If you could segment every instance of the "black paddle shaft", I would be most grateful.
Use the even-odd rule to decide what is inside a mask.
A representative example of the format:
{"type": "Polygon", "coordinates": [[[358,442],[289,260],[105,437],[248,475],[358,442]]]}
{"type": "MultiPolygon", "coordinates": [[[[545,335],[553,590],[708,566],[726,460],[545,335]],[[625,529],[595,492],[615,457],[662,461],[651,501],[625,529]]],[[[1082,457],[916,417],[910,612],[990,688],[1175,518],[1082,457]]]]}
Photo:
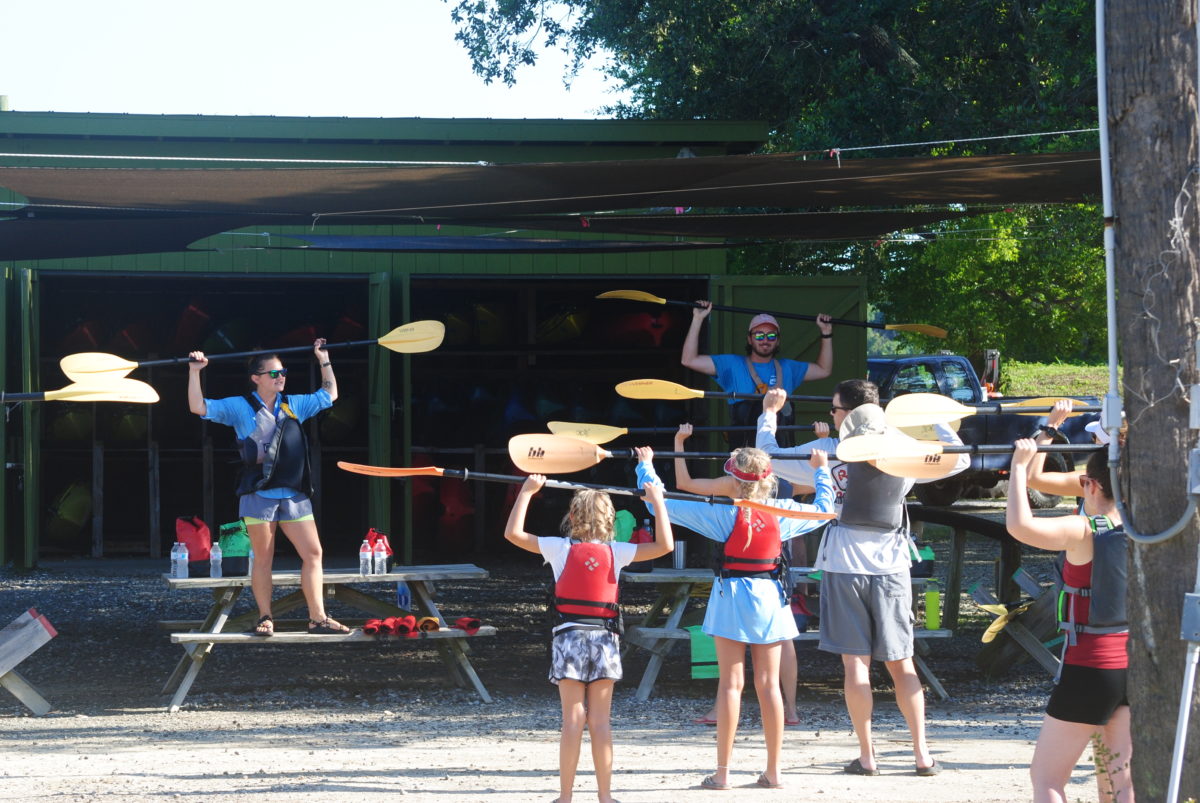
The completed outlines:
{"type": "MultiPolygon", "coordinates": [[[[847,319],[831,318],[829,322],[835,324],[868,327],[887,330],[887,326],[884,324],[847,319]]],[[[739,307],[730,305],[712,304],[711,309],[718,310],[745,313],[753,315],[765,312],[762,310],[739,307]]],[[[816,321],[818,316],[795,313],[769,311],[766,313],[776,317],[780,317],[790,319],[816,321]]],[[[696,302],[673,300],[664,300],[664,304],[700,308],[700,304],[696,302]]]]}
{"type": "MultiPolygon", "coordinates": [[[[311,345],[306,346],[289,347],[277,349],[266,349],[210,355],[205,355],[209,361],[224,360],[240,358],[263,354],[272,354],[295,353],[313,350],[311,345]]],[[[191,357],[182,357],[138,362],[138,367],[149,367],[169,365],[192,362],[191,357]]],[[[362,340],[328,344],[322,347],[326,350],[366,345],[373,345],[379,343],[377,339],[362,340]]]]}
{"type": "MultiPolygon", "coordinates": [[[[547,487],[570,490],[598,490],[617,495],[645,497],[645,489],[618,487],[599,484],[566,482],[547,478],[545,485],[547,487]]],[[[443,469],[441,475],[455,477],[465,480],[481,480],[503,482],[513,484],[522,484],[526,478],[522,476],[497,474],[472,471],[465,469],[443,469]]],[[[664,498],[688,501],[700,501],[712,504],[731,505],[735,503],[731,498],[711,495],[702,495],[668,491],[664,490],[663,494],[664,498]]]]}

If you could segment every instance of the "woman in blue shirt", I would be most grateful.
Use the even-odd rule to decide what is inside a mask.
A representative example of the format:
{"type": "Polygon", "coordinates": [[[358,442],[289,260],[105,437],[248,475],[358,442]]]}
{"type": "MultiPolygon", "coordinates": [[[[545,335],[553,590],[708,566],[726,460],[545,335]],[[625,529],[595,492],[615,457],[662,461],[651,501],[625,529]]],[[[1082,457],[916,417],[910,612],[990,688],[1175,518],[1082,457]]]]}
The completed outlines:
{"type": "Polygon", "coordinates": [[[314,634],[349,634],[350,629],[326,615],[323,603],[322,549],[312,510],[307,444],[301,423],[327,408],[337,399],[336,381],[323,338],[315,340],[312,349],[321,367],[321,387],[312,394],[284,395],[287,371],[277,355],[256,355],[249,360],[249,380],[254,389],[248,395],[206,400],[200,387],[200,373],[209,362],[200,350],[190,353],[188,395],[190,411],[210,421],[234,427],[243,460],[243,471],[238,487],[239,515],[244,519],[256,558],[252,569],[251,587],[260,615],[254,633],[263,636],[273,636],[272,599],[272,564],[277,526],[295,547],[302,561],[301,587],[311,615],[307,631],[314,634]]]}

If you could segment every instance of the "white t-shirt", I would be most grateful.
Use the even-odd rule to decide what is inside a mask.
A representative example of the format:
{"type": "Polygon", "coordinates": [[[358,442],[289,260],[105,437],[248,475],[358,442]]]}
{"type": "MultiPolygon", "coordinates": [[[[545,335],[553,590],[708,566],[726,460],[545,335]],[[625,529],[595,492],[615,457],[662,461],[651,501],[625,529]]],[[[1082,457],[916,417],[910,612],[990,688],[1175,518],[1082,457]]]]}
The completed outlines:
{"type": "MultiPolygon", "coordinates": [[[[537,537],[539,549],[546,562],[550,564],[556,583],[563,572],[571,544],[577,543],[566,537],[537,537]]],[[[614,578],[619,582],[621,570],[635,559],[638,544],[625,542],[609,542],[613,562],[614,578]]],[[[590,627],[574,623],[568,623],[554,628],[554,630],[570,625],[577,627],[590,627]]]]}

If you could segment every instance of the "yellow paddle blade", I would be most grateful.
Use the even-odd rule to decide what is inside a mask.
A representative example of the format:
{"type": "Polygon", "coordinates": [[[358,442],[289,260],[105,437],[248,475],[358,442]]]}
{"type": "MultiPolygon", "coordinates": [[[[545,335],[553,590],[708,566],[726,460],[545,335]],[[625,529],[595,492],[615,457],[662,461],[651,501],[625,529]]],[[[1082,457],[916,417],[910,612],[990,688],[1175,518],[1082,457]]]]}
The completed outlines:
{"type": "Polygon", "coordinates": [[[591,442],[563,435],[523,434],[510,439],[508,449],[511,460],[521,471],[544,474],[570,473],[594,466],[611,454],[591,442]]]}
{"type": "Polygon", "coordinates": [[[923,393],[914,393],[896,397],[884,408],[888,425],[899,428],[944,423],[963,418],[976,413],[975,409],[961,404],[948,397],[937,394],[923,393]]]}
{"type": "Polygon", "coordinates": [[[601,293],[595,297],[599,299],[620,299],[638,301],[661,304],[666,304],[667,300],[644,291],[630,290],[617,290],[601,293]]]}
{"type": "MultiPolygon", "coordinates": [[[[914,426],[896,427],[903,433],[917,440],[924,440],[933,441],[940,440],[940,434],[931,423],[922,425],[914,426]]],[[[956,432],[960,429],[962,421],[956,418],[952,421],[942,422],[952,430],[956,432]]]]}
{"type": "Polygon", "coordinates": [[[107,379],[120,379],[139,366],[136,363],[112,354],[93,352],[87,352],[68,355],[60,359],[60,368],[67,377],[77,382],[101,382],[107,379]]]}
{"type": "Polygon", "coordinates": [[[859,462],[884,458],[922,458],[926,456],[940,454],[943,446],[940,442],[918,441],[901,435],[883,434],[867,434],[840,440],[836,453],[838,459],[844,462],[859,462]]]}
{"type": "Polygon", "coordinates": [[[434,350],[441,345],[445,334],[445,327],[442,322],[434,320],[420,320],[397,327],[378,339],[378,344],[398,353],[421,353],[434,350]]]}
{"type": "Polygon", "coordinates": [[[743,499],[734,499],[733,503],[736,507],[755,510],[768,514],[788,518],[814,520],[831,520],[836,518],[836,514],[816,511],[802,511],[775,507],[766,504],[743,499]]]}
{"type": "MultiPolygon", "coordinates": [[[[1045,416],[1054,405],[1065,397],[1036,397],[1009,403],[1004,402],[1003,399],[998,399],[1003,410],[1014,413],[1033,416],[1045,416]],[[1021,408],[1037,408],[1025,413],[1021,408]]],[[[1068,417],[1081,415],[1086,413],[1076,411],[1072,411],[1068,417]]]]}
{"type": "Polygon", "coordinates": [[[616,392],[623,397],[632,399],[681,400],[704,398],[704,392],[688,388],[682,385],[664,380],[650,379],[637,379],[620,383],[616,387],[616,392]]]}
{"type": "Polygon", "coordinates": [[[44,392],[45,401],[105,402],[142,403],[147,404],[159,401],[159,396],[153,387],[144,382],[130,379],[92,381],[88,384],[76,383],[61,389],[44,392]]]}
{"type": "Polygon", "coordinates": [[[605,425],[556,421],[549,421],[548,428],[553,434],[570,436],[596,444],[606,443],[620,436],[628,433],[627,429],[605,425]]]}
{"type": "Polygon", "coordinates": [[[432,466],[418,467],[386,467],[351,463],[344,461],[338,461],[337,466],[345,471],[369,476],[394,478],[416,476],[443,476],[444,468],[432,466]]]}
{"type": "Polygon", "coordinates": [[[935,454],[930,454],[917,457],[881,457],[875,459],[875,467],[881,471],[893,476],[916,479],[938,479],[948,476],[955,468],[957,464],[957,455],[935,454]]]}
{"type": "Polygon", "coordinates": [[[939,338],[946,338],[948,333],[947,330],[932,325],[924,324],[889,324],[884,326],[888,330],[911,332],[923,334],[939,338]]]}

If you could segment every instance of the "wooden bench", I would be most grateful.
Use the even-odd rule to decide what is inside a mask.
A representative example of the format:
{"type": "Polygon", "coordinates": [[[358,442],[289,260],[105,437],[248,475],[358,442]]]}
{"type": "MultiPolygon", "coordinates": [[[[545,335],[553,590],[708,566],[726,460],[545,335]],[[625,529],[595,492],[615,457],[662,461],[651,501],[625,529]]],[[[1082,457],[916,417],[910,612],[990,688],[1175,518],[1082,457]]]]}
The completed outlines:
{"type": "MultiPolygon", "coordinates": [[[[495,636],[495,627],[483,626],[473,633],[448,626],[433,599],[431,584],[440,581],[486,579],[489,575],[484,569],[468,564],[422,566],[398,566],[388,574],[360,576],[356,571],[325,571],[323,578],[323,594],[373,618],[403,616],[411,613],[391,603],[362,592],[353,585],[406,582],[412,595],[414,614],[436,618],[441,626],[437,631],[421,631],[415,637],[366,635],[359,628],[348,634],[315,635],[302,631],[279,630],[270,638],[249,633],[258,617],[256,609],[235,617],[230,616],[235,600],[250,583],[248,576],[217,578],[164,578],[170,590],[205,589],[212,592],[213,604],[206,619],[190,632],[172,633],[171,642],[182,645],[185,654],[163,687],[162,694],[175,693],[167,709],[174,713],[181,706],[203,664],[215,645],[253,645],[266,646],[327,645],[370,642],[428,643],[439,650],[451,681],[460,686],[473,686],[485,703],[492,700],[467,657],[469,638],[495,636]]],[[[277,617],[305,605],[303,594],[298,590],[272,601],[272,612],[281,626],[285,622],[277,617]]],[[[273,572],[273,587],[299,587],[300,571],[273,572]]],[[[169,629],[196,623],[171,620],[158,624],[169,629]]]]}
{"type": "Polygon", "coordinates": [[[17,671],[16,667],[32,654],[58,634],[47,618],[31,608],[0,630],[0,684],[36,715],[40,716],[50,712],[51,706],[32,684],[17,671]]]}
{"type": "MultiPolygon", "coordinates": [[[[677,641],[691,638],[689,632],[679,626],[696,586],[713,583],[712,570],[694,568],[676,569],[656,569],[645,573],[621,573],[621,581],[637,584],[653,584],[659,587],[659,595],[640,624],[626,625],[626,643],[651,653],[636,693],[637,700],[645,701],[649,699],[664,661],[677,641]]],[[[924,642],[929,639],[949,638],[954,634],[952,629],[929,630],[914,628],[917,651],[914,655],[914,662],[924,679],[941,699],[949,699],[948,693],[924,660],[921,653],[928,653],[928,647],[924,642]]],[[[805,567],[792,567],[791,572],[793,583],[809,581],[808,575],[813,569],[805,567]]],[[[820,638],[816,631],[807,631],[798,635],[795,641],[814,641],[820,638]]],[[[931,578],[912,577],[914,587],[923,587],[931,578]]]]}

